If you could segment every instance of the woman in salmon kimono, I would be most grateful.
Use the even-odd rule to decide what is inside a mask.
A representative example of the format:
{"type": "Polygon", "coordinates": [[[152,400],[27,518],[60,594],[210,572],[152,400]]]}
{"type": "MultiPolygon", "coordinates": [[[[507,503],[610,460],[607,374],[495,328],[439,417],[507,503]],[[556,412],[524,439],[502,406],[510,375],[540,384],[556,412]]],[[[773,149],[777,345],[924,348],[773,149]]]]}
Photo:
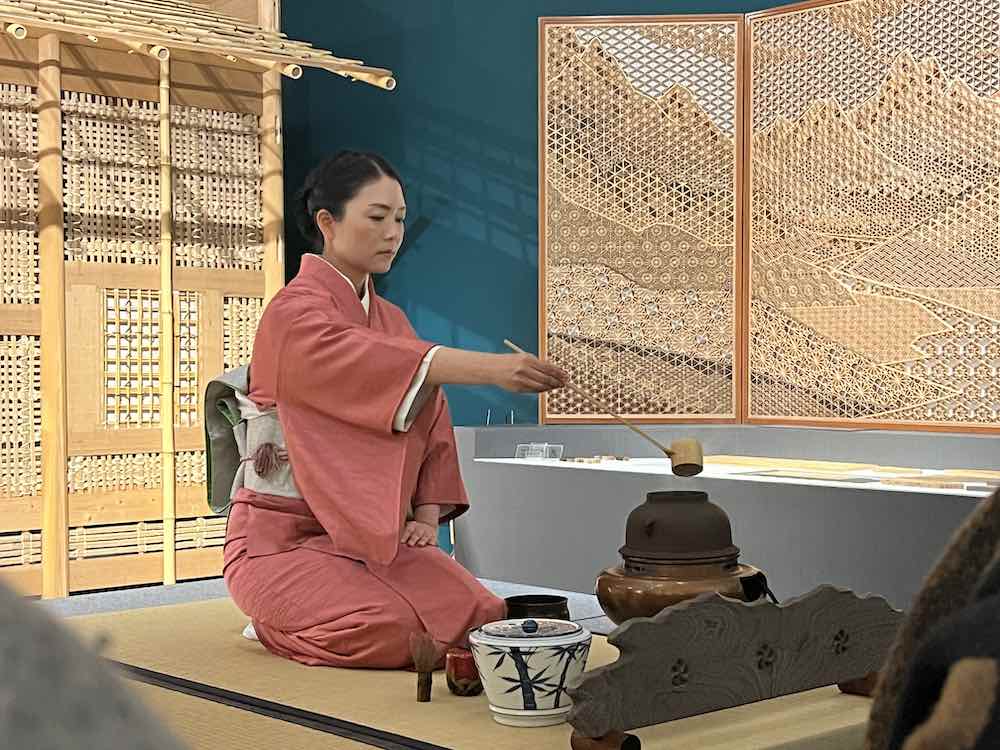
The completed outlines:
{"type": "Polygon", "coordinates": [[[469,504],[460,474],[451,421],[441,384],[492,384],[517,392],[541,392],[564,385],[566,373],[529,355],[480,353],[437,346],[418,338],[401,309],[375,294],[370,275],[388,271],[403,239],[405,206],[402,182],[392,167],[377,155],[343,152],[320,165],[309,177],[299,196],[300,227],[317,252],[304,255],[298,275],[272,299],[262,316],[254,344],[246,409],[252,419],[271,414],[277,439],[259,446],[246,470],[249,479],[233,498],[225,543],[224,576],[233,600],[251,619],[256,638],[271,652],[306,664],[346,667],[400,668],[411,665],[409,636],[427,631],[442,648],[465,645],[468,630],[505,616],[505,604],[435,544],[439,524],[463,514],[469,504]]]}

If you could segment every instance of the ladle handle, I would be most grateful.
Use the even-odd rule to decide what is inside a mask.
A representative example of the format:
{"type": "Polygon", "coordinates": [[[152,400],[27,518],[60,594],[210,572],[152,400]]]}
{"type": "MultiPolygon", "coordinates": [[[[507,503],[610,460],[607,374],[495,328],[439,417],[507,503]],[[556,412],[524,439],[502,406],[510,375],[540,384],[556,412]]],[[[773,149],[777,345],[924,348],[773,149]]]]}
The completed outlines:
{"type": "MultiPolygon", "coordinates": [[[[673,457],[673,451],[664,446],[648,434],[616,413],[597,398],[591,394],[568,382],[564,386],[583,398],[588,400],[603,412],[613,417],[625,426],[629,428],[649,441],[653,444],[669,457],[673,457]]],[[[528,353],[510,341],[505,339],[504,344],[509,348],[518,353],[528,353]]]]}

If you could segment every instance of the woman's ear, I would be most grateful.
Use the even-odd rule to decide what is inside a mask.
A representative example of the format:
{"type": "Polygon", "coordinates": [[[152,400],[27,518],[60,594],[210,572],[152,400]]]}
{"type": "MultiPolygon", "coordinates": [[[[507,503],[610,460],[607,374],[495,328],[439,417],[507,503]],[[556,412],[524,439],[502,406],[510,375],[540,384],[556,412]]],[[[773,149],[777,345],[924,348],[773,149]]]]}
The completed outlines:
{"type": "Polygon", "coordinates": [[[327,209],[320,209],[315,215],[314,220],[324,239],[324,245],[331,243],[335,235],[337,222],[332,215],[327,209]]]}

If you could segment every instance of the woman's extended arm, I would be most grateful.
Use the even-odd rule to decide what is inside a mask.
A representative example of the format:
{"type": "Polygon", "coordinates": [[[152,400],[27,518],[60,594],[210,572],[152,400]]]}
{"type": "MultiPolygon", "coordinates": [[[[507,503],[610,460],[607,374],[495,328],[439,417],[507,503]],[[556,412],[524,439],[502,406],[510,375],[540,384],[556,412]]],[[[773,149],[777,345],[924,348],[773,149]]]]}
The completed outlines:
{"type": "Polygon", "coordinates": [[[425,382],[429,385],[458,384],[481,385],[495,385],[514,392],[541,392],[561,387],[567,382],[568,376],[561,368],[545,362],[529,354],[497,354],[476,352],[459,349],[442,347],[434,355],[427,373],[425,382]]]}

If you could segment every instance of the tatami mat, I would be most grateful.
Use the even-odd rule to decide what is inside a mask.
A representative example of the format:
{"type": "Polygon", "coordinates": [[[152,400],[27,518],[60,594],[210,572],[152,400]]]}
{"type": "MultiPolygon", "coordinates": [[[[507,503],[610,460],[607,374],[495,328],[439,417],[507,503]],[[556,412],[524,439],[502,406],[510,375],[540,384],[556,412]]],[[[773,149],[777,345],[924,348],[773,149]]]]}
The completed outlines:
{"type": "MultiPolygon", "coordinates": [[[[416,675],[405,672],[306,667],[270,654],[261,645],[240,637],[247,618],[228,600],[207,601],[74,618],[66,622],[89,642],[106,636],[105,655],[129,664],[169,674],[459,750],[520,750],[527,747],[569,748],[569,725],[529,729],[503,727],[492,720],[485,696],[462,698],[450,695],[442,672],[435,675],[432,703],[415,702],[416,675]]],[[[859,750],[869,705],[868,699],[842,695],[834,688],[827,688],[638,730],[646,749],[690,747],[711,750],[807,750],[859,750]]],[[[179,734],[197,730],[184,701],[175,705],[159,704],[179,734]]],[[[602,638],[595,635],[589,668],[615,660],[617,651],[602,638]]],[[[213,728],[192,744],[219,750],[246,750],[245,742],[230,743],[211,734],[213,728]]],[[[281,727],[268,723],[269,731],[299,736],[303,729],[290,725],[281,727]]],[[[329,742],[340,740],[327,734],[329,742]]]]}
{"type": "Polygon", "coordinates": [[[226,750],[230,748],[246,750],[367,750],[367,745],[333,735],[162,688],[135,682],[128,683],[143,702],[192,750],[226,750]]]}

